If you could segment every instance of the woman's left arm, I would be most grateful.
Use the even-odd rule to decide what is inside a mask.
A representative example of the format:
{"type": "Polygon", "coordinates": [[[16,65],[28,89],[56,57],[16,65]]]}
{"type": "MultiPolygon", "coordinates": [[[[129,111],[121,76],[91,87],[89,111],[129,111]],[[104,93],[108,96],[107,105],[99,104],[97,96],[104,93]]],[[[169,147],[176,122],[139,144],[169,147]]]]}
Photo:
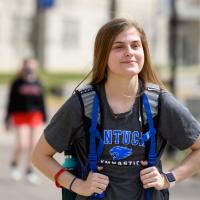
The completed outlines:
{"type": "MultiPolygon", "coordinates": [[[[170,170],[173,174],[176,180],[176,182],[180,182],[185,179],[191,176],[200,170],[200,134],[199,136],[195,142],[191,147],[192,152],[180,163],[174,168],[170,170]]],[[[142,182],[145,189],[148,188],[154,187],[155,189],[160,190],[171,187],[170,186],[168,182],[166,176],[162,173],[161,175],[160,173],[156,167],[149,167],[142,170],[141,170],[140,174],[140,178],[142,182]]],[[[148,163],[145,161],[141,161],[141,164],[145,166],[148,163]]]]}
{"type": "Polygon", "coordinates": [[[177,182],[179,182],[191,176],[197,172],[200,168],[200,136],[199,136],[195,143],[191,146],[191,148],[192,152],[177,166],[173,169],[171,170],[174,175],[177,182]]]}

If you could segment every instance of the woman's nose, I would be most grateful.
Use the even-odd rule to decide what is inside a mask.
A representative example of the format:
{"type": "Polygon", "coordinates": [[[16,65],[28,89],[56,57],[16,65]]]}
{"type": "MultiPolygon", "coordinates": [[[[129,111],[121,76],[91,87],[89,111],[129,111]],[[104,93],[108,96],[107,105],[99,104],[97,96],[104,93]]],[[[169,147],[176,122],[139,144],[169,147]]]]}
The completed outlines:
{"type": "Polygon", "coordinates": [[[125,52],[125,56],[132,57],[133,55],[133,51],[131,47],[132,46],[127,46],[125,52]]]}

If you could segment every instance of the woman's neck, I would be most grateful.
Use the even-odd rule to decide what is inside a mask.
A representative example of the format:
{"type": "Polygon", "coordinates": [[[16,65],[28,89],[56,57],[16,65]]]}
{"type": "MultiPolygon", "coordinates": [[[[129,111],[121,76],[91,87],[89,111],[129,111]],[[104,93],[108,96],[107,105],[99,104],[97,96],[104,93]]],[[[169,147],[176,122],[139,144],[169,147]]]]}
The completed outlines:
{"type": "Polygon", "coordinates": [[[107,93],[116,98],[122,99],[125,98],[131,98],[136,97],[138,90],[138,76],[135,76],[128,79],[129,78],[109,77],[105,85],[106,91],[107,93]]]}
{"type": "Polygon", "coordinates": [[[124,78],[114,77],[112,76],[111,78],[110,76],[105,84],[105,90],[107,99],[109,104],[111,108],[114,113],[121,113],[129,111],[134,103],[137,95],[138,89],[138,76],[135,76],[129,79],[124,78]]]}

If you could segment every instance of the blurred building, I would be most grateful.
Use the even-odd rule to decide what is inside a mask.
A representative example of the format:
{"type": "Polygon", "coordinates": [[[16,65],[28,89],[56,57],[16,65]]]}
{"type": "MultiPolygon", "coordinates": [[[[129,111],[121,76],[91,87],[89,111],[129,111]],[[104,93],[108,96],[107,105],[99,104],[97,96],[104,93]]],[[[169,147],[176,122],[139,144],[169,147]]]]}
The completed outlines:
{"type": "Polygon", "coordinates": [[[61,70],[70,71],[79,71],[77,72],[88,70],[88,67],[91,67],[92,53],[93,44],[95,35],[98,29],[103,23],[109,19],[109,1],[107,0],[55,0],[55,5],[50,9],[42,10],[38,11],[40,24],[40,32],[39,34],[42,38],[40,44],[43,44],[38,48],[43,52],[40,52],[41,60],[44,67],[51,71],[61,70]]]}
{"type": "Polygon", "coordinates": [[[0,0],[0,71],[7,71],[12,72],[12,70],[16,68],[21,62],[22,57],[31,55],[34,53],[32,47],[31,42],[31,38],[33,19],[35,15],[35,0],[0,0]]]}
{"type": "MultiPolygon", "coordinates": [[[[53,6],[49,8],[38,9],[37,4],[37,0],[0,0],[0,71],[11,71],[19,66],[23,57],[32,55],[38,57],[41,63],[41,66],[50,71],[88,71],[92,63],[93,45],[96,33],[100,26],[110,19],[111,6],[112,0],[54,0],[53,6]]],[[[170,0],[116,0],[115,16],[132,18],[138,21],[144,28],[147,34],[154,63],[160,66],[164,66],[169,65],[169,32],[170,0]]],[[[200,0],[177,0],[178,28],[178,53],[178,63],[181,65],[200,65],[200,0]]]]}
{"type": "Polygon", "coordinates": [[[178,24],[178,38],[177,36],[178,42],[177,40],[178,47],[177,51],[178,57],[178,62],[182,65],[194,65],[198,63],[200,66],[200,0],[189,0],[185,1],[181,0],[177,0],[177,4],[178,24]]]}

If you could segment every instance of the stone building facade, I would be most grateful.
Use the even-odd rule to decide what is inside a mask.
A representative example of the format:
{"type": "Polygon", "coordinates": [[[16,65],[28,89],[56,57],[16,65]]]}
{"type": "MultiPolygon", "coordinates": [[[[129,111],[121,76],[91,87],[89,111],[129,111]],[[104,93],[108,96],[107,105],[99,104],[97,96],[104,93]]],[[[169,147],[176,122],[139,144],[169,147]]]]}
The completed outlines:
{"type": "MultiPolygon", "coordinates": [[[[38,10],[36,4],[37,0],[0,0],[0,71],[6,71],[11,72],[19,66],[23,58],[29,56],[35,56],[39,58],[42,67],[49,71],[66,71],[80,72],[87,71],[91,67],[92,61],[93,45],[96,33],[100,26],[110,19],[110,14],[111,0],[55,0],[54,6],[48,9],[42,10],[38,10]]],[[[153,61],[156,65],[161,66],[169,65],[169,29],[170,7],[170,0],[116,0],[116,17],[125,17],[132,18],[139,22],[144,28],[149,41],[153,61]]],[[[177,39],[178,49],[177,47],[178,63],[181,65],[200,65],[200,0],[190,0],[184,1],[180,0],[176,0],[176,4],[178,17],[178,35],[177,39]]]]}

